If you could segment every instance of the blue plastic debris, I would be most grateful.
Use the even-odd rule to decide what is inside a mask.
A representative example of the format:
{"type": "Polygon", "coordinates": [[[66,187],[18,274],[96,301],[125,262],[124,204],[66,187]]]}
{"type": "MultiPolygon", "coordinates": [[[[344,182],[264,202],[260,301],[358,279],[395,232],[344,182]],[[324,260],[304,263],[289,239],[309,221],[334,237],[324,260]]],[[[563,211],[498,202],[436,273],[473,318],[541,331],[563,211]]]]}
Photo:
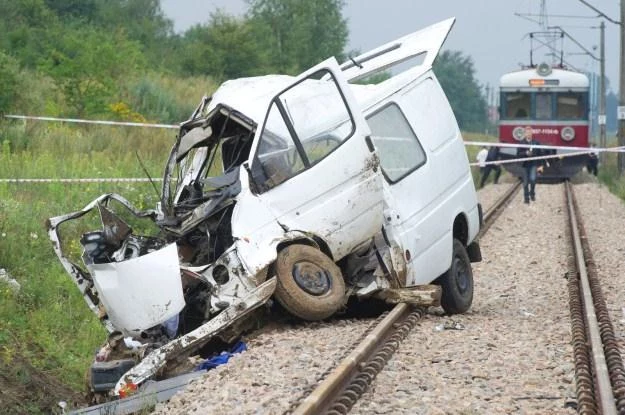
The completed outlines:
{"type": "Polygon", "coordinates": [[[235,354],[237,354],[247,350],[246,344],[242,341],[238,341],[232,348],[229,352],[227,351],[222,352],[221,354],[208,359],[201,363],[196,367],[196,371],[213,369],[220,365],[227,363],[230,358],[235,354]]]}

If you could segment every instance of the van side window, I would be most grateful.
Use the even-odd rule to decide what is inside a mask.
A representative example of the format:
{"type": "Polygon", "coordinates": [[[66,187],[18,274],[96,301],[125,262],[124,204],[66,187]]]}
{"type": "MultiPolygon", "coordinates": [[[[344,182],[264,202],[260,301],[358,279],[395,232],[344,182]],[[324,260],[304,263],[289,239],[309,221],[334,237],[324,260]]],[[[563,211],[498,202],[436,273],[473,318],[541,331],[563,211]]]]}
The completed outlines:
{"type": "Polygon", "coordinates": [[[425,153],[415,134],[397,104],[391,103],[367,118],[372,134],[372,139],[379,156],[382,169],[386,178],[392,183],[397,182],[425,163],[426,159],[425,153]]]}
{"type": "Polygon", "coordinates": [[[353,134],[355,127],[339,89],[329,71],[321,71],[314,75],[316,79],[307,79],[281,94],[278,98],[286,110],[289,120],[298,139],[301,143],[311,166],[322,159],[353,134]]]}
{"type": "Polygon", "coordinates": [[[355,125],[341,92],[330,71],[321,70],[284,91],[273,100],[261,136],[256,157],[262,169],[264,177],[260,185],[262,189],[267,190],[278,185],[320,161],[350,137],[355,132],[355,125]]]}

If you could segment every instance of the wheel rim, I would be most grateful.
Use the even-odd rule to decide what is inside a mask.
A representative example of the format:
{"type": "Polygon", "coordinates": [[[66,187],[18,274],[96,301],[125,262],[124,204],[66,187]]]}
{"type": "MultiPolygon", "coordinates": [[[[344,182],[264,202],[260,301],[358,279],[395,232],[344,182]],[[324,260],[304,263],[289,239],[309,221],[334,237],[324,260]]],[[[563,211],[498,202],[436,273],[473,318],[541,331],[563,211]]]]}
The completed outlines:
{"type": "Polygon", "coordinates": [[[464,295],[469,289],[470,287],[470,279],[468,273],[467,267],[464,261],[460,257],[455,257],[454,260],[455,278],[455,282],[459,292],[464,295]]]}
{"type": "Polygon", "coordinates": [[[316,296],[320,296],[325,294],[331,290],[331,279],[326,270],[313,263],[306,261],[295,262],[292,271],[292,275],[297,285],[306,293],[316,296]]]}

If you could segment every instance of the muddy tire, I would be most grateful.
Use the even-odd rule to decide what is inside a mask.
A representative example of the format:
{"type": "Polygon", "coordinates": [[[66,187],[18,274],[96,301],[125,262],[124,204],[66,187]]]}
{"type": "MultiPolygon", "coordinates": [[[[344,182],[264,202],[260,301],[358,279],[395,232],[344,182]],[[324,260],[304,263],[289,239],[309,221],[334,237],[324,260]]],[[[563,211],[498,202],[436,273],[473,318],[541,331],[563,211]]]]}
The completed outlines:
{"type": "Polygon", "coordinates": [[[345,302],[345,285],[342,274],[338,266],[327,256],[316,248],[304,245],[291,245],[279,252],[275,266],[275,270],[278,282],[275,293],[275,298],[288,312],[300,318],[313,321],[327,318],[334,314],[345,302]]]}
{"type": "Polygon", "coordinates": [[[441,285],[442,291],[441,306],[447,314],[458,314],[466,312],[471,306],[473,297],[473,278],[470,260],[463,244],[454,238],[453,243],[452,262],[450,268],[436,280],[437,284],[441,285]]]}

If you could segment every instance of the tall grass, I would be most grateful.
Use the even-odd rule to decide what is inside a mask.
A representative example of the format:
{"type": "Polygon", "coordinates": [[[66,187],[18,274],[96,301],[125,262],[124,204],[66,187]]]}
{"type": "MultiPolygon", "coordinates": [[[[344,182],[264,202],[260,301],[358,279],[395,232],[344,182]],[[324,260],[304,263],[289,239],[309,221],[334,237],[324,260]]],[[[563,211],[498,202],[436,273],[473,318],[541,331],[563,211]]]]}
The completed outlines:
{"type": "MultiPolygon", "coordinates": [[[[140,209],[155,208],[158,197],[150,183],[12,183],[0,182],[0,264],[22,287],[17,293],[8,285],[0,282],[0,371],[9,367],[17,373],[28,373],[19,366],[24,361],[77,391],[84,391],[84,375],[96,350],[106,338],[106,332],[91,312],[54,253],[45,224],[48,218],[78,210],[102,193],[120,193],[140,209]]],[[[177,134],[176,130],[67,124],[55,122],[0,120],[0,179],[49,178],[107,178],[146,177],[137,155],[153,178],[161,178],[165,162],[177,134]]],[[[215,86],[209,78],[178,79],[163,75],[146,74],[142,79],[129,80],[122,88],[121,105],[116,106],[139,118],[160,123],[178,123],[187,119],[203,95],[212,93],[215,86]]],[[[16,104],[14,113],[63,117],[67,115],[65,104],[50,79],[24,77],[30,87],[16,104]]],[[[30,386],[28,376],[18,377],[14,381],[30,386]]],[[[0,411],[24,412],[19,408],[4,408],[0,411]]],[[[112,112],[111,119],[118,119],[125,114],[112,112]]],[[[28,412],[38,405],[28,402],[28,412]]]]}
{"type": "MultiPolygon", "coordinates": [[[[600,163],[598,171],[598,176],[600,181],[607,185],[610,191],[625,201],[625,176],[619,176],[618,170],[617,153],[606,153],[604,162],[600,163]]],[[[608,139],[607,147],[617,146],[617,140],[615,136],[608,139]]]]}
{"type": "MultiPolygon", "coordinates": [[[[48,218],[77,210],[101,194],[111,192],[119,192],[140,208],[154,208],[157,196],[149,183],[0,183],[0,268],[4,268],[22,287],[15,293],[8,285],[0,283],[0,368],[10,366],[16,358],[25,359],[37,368],[55,377],[76,390],[84,390],[84,374],[93,356],[93,352],[106,339],[106,333],[89,309],[55,255],[44,224],[48,218]]],[[[15,121],[0,122],[0,179],[27,178],[95,178],[146,177],[134,153],[139,155],[151,175],[160,179],[167,156],[175,138],[176,130],[145,129],[97,126],[74,126],[62,124],[15,121]]]]}
{"type": "Polygon", "coordinates": [[[160,74],[150,74],[132,83],[130,87],[131,92],[129,100],[132,108],[147,118],[161,122],[174,123],[187,119],[204,95],[209,95],[217,86],[210,78],[202,77],[193,77],[182,79],[160,74]]]}

